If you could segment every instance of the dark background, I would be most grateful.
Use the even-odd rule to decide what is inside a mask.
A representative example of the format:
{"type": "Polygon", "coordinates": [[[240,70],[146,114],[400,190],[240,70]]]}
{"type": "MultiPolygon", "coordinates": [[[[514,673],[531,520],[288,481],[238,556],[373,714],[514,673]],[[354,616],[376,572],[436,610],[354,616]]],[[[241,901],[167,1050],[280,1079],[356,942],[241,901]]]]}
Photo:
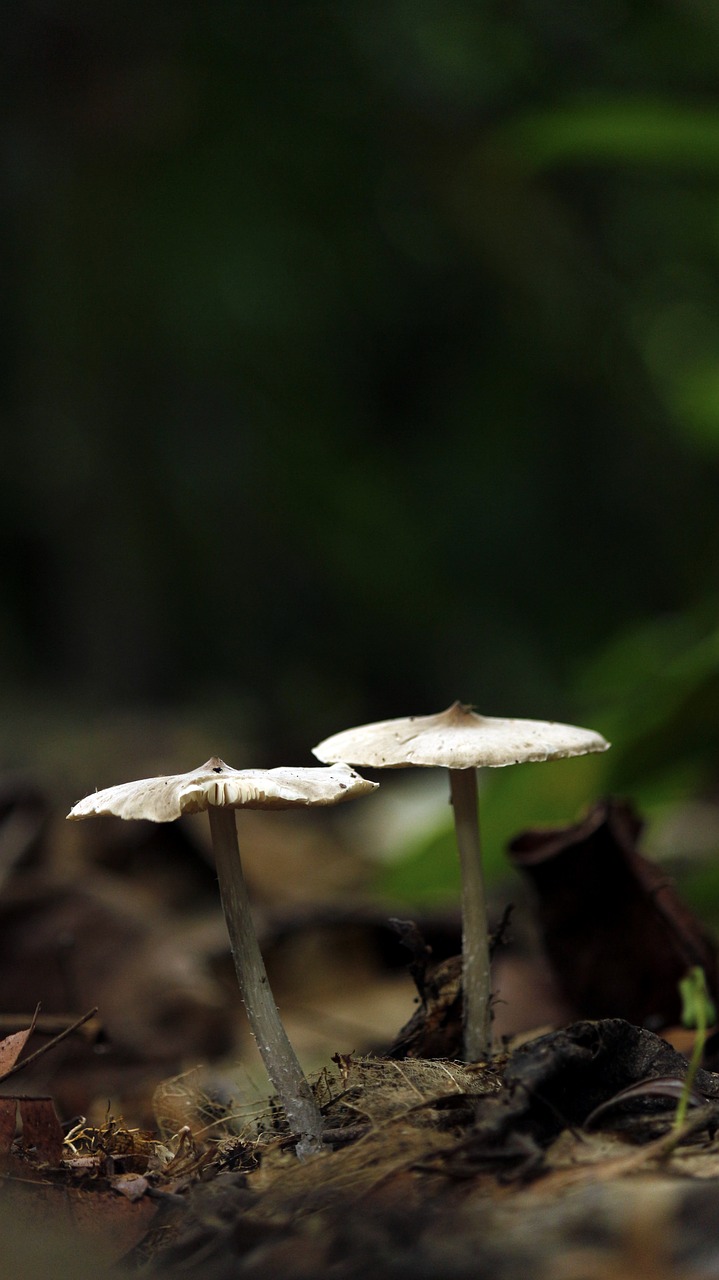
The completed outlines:
{"type": "MultiPolygon", "coordinates": [[[[215,748],[238,741],[233,764],[306,763],[317,739],[361,720],[439,710],[458,696],[490,714],[576,719],[611,734],[616,745],[602,785],[713,797],[719,704],[717,605],[719,436],[719,10],[706,3],[477,3],[473,0],[157,3],[14,0],[5,9],[2,49],[2,466],[0,470],[0,691],[5,766],[26,762],[39,738],[55,737],[55,756],[92,754],[81,725],[131,716],[194,718],[215,748]]],[[[167,768],[199,764],[184,744],[167,768]]]]}

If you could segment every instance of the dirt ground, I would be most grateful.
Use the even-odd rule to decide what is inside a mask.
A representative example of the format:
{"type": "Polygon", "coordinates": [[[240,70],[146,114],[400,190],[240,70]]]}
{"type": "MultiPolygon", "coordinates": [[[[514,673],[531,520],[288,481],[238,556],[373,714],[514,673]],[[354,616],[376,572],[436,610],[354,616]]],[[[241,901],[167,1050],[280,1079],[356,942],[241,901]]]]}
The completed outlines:
{"type": "MultiPolygon", "coordinates": [[[[693,962],[717,985],[714,945],[636,848],[640,825],[625,805],[604,805],[564,832],[525,833],[514,850],[535,893],[535,915],[504,913],[496,901],[495,1031],[500,1050],[490,1063],[463,1063],[459,919],[451,909],[395,922],[364,893],[366,870],[330,828],[247,818],[247,867],[263,953],[292,1040],[308,1065],[324,1123],[322,1152],[300,1162],[279,1106],[268,1095],[239,1006],[207,843],[199,827],[88,824],[81,836],[67,830],[39,791],[9,784],[0,798],[0,1216],[3,1280],[187,1276],[187,1280],[374,1276],[379,1280],[526,1280],[719,1278],[719,1074],[698,1072],[684,1129],[673,1126],[692,1038],[677,1030],[677,977],[693,962]]],[[[716,1049],[709,1040],[705,1062],[716,1066],[716,1049]]]]}

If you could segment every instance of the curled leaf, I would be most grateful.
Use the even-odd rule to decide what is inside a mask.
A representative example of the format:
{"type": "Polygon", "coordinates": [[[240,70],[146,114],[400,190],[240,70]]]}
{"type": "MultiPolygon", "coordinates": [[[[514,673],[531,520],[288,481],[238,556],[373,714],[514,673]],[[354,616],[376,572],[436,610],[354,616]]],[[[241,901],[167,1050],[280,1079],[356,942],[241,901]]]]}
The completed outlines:
{"type": "Polygon", "coordinates": [[[510,856],[517,867],[533,882],[544,947],[558,987],[575,1015],[588,1018],[621,1017],[637,1025],[658,1029],[679,1023],[681,1013],[679,982],[691,967],[703,968],[710,996],[717,998],[717,948],[662,870],[643,856],[636,847],[643,824],[627,803],[609,799],[596,805],[582,822],[563,829],[528,831],[510,843],[510,856]]]}
{"type": "MultiPolygon", "coordinates": [[[[629,1100],[651,1097],[661,1097],[673,1100],[681,1098],[685,1088],[685,1079],[678,1076],[661,1076],[640,1081],[621,1090],[595,1108],[587,1117],[584,1123],[584,1129],[592,1128],[601,1117],[617,1106],[629,1100]]],[[[707,1096],[692,1088],[687,1096],[692,1106],[702,1106],[707,1100],[707,1096]]]]}

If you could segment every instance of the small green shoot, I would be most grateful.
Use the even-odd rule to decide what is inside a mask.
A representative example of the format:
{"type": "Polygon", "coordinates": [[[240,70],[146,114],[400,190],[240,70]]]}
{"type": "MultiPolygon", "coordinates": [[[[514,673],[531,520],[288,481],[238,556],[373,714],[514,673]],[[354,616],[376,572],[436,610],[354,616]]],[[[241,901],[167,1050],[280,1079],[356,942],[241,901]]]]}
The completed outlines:
{"type": "Polygon", "coordinates": [[[695,1077],[702,1059],[707,1036],[707,1028],[716,1021],[716,1011],[708,990],[704,970],[699,966],[693,966],[679,984],[682,1001],[682,1022],[685,1027],[697,1029],[689,1066],[680,1098],[677,1107],[673,1128],[675,1132],[679,1131],[685,1123],[688,1105],[695,1077]]]}

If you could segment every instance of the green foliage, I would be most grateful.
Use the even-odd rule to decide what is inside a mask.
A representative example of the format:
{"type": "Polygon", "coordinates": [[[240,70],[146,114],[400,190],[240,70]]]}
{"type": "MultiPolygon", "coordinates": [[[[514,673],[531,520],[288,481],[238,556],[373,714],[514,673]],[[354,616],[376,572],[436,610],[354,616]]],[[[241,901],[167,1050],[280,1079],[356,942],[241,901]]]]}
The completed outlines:
{"type": "Polygon", "coordinates": [[[578,684],[578,697],[588,706],[591,700],[602,729],[615,745],[606,763],[608,785],[629,790],[640,803],[651,804],[697,791],[710,783],[719,742],[719,629],[703,608],[678,615],[656,618],[619,633],[585,669],[578,684]]]}
{"type": "Polygon", "coordinates": [[[695,965],[680,982],[679,986],[682,1000],[682,1022],[685,1027],[706,1031],[707,1026],[715,1022],[716,1018],[716,1010],[710,997],[703,968],[695,965]]]}
{"type": "MultiPolygon", "coordinates": [[[[504,851],[509,840],[523,828],[537,824],[564,825],[584,806],[601,794],[602,757],[593,755],[573,759],[480,771],[480,823],[485,873],[488,883],[507,875],[508,867],[504,851]]],[[[437,828],[398,851],[397,856],[378,876],[376,889],[389,899],[414,903],[453,897],[456,901],[460,882],[455,836],[450,812],[437,828]]]]}
{"type": "Polygon", "coordinates": [[[398,851],[398,855],[377,877],[375,889],[390,902],[414,904],[441,903],[445,901],[459,901],[461,882],[459,863],[453,826],[444,824],[440,828],[430,832],[419,841],[409,843],[398,851]]]}
{"type": "Polygon", "coordinates": [[[306,757],[307,743],[360,720],[435,710],[464,697],[491,714],[580,719],[610,733],[616,748],[585,783],[554,783],[546,766],[487,780],[482,817],[491,861],[512,829],[539,820],[567,820],[595,786],[638,787],[642,799],[702,790],[712,772],[719,442],[719,22],[712,6],[612,6],[601,0],[501,8],[460,1],[262,5],[157,2],[137,23],[123,2],[91,7],[51,0],[39,7],[10,4],[0,60],[5,77],[3,242],[8,262],[2,296],[5,452],[0,484],[0,695],[64,697],[93,708],[208,700],[251,737],[263,763],[306,757]]]}
{"type": "Polygon", "coordinates": [[[704,970],[699,966],[693,966],[679,984],[682,1001],[682,1023],[689,1028],[696,1028],[696,1037],[683,1089],[678,1103],[674,1124],[675,1130],[680,1130],[684,1124],[694,1080],[702,1059],[707,1033],[707,1027],[716,1020],[716,1011],[708,991],[704,970]]]}
{"type": "MultiPolygon", "coordinates": [[[[602,732],[613,745],[606,754],[482,772],[480,814],[487,876],[490,881],[506,874],[505,846],[520,831],[534,825],[567,825],[587,806],[604,794],[628,795],[650,825],[649,838],[674,805],[710,790],[715,774],[715,762],[719,754],[719,630],[708,623],[704,609],[691,612],[652,620],[625,630],[586,663],[576,679],[573,696],[583,723],[602,732]]],[[[459,875],[450,814],[445,817],[441,829],[402,851],[380,879],[380,891],[410,900],[456,891],[459,875]]],[[[686,873],[681,885],[701,912],[719,917],[719,879],[711,863],[686,873]]]]}
{"type": "Polygon", "coordinates": [[[502,141],[516,151],[519,161],[534,169],[569,164],[592,167],[610,163],[684,172],[719,175],[719,109],[711,107],[690,107],[665,99],[613,94],[610,98],[595,94],[514,121],[502,136],[502,141]]]}

